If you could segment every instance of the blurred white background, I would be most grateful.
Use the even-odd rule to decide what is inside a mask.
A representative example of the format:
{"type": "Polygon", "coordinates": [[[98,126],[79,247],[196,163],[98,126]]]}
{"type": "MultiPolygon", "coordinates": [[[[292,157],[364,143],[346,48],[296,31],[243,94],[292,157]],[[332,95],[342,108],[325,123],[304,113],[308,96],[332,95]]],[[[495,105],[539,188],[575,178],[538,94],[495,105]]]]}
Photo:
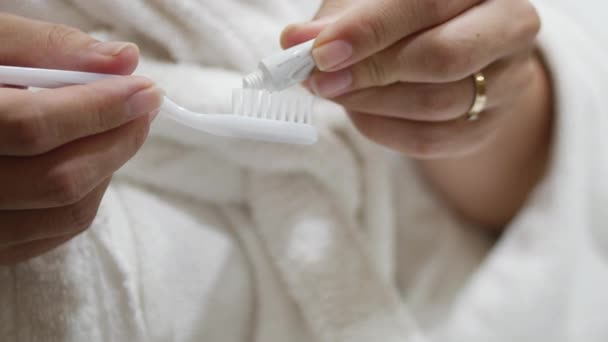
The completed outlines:
{"type": "Polygon", "coordinates": [[[544,1],[558,3],[566,9],[575,19],[584,21],[598,27],[594,31],[602,33],[604,36],[608,37],[608,0],[541,0],[544,1]]]}

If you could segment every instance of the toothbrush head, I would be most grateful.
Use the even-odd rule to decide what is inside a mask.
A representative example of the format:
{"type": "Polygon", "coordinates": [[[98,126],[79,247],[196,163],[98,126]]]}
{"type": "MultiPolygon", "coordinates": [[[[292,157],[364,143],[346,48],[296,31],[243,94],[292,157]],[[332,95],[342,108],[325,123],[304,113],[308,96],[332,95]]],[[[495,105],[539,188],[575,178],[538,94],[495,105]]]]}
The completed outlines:
{"type": "Polygon", "coordinates": [[[317,130],[312,124],[312,115],[313,97],[306,94],[287,91],[279,92],[270,92],[266,90],[254,89],[233,89],[232,114],[222,115],[216,118],[230,123],[226,125],[225,135],[264,141],[306,145],[314,144],[317,140],[317,130]]]}
{"type": "Polygon", "coordinates": [[[312,109],[313,97],[299,93],[294,93],[286,91],[282,92],[272,92],[265,90],[244,88],[246,89],[233,89],[232,106],[233,114],[253,118],[291,123],[312,124],[312,117],[311,113],[312,109]]]}
{"type": "Polygon", "coordinates": [[[280,143],[306,145],[314,144],[318,138],[317,130],[312,124],[312,108],[314,98],[310,95],[288,91],[280,92],[270,92],[266,90],[254,89],[233,89],[232,114],[201,114],[189,111],[165,97],[162,109],[171,118],[187,126],[216,135],[280,143]]]}

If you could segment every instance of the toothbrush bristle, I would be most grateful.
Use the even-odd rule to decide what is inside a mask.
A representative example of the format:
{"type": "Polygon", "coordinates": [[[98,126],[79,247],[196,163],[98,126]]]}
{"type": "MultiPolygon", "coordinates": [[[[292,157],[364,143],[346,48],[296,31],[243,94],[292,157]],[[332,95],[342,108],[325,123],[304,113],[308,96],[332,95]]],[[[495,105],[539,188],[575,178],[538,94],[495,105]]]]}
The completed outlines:
{"type": "Polygon", "coordinates": [[[304,94],[279,93],[256,89],[235,89],[233,93],[233,114],[258,119],[283,121],[284,122],[303,124],[311,124],[312,120],[311,116],[312,106],[312,97],[304,94]]]}

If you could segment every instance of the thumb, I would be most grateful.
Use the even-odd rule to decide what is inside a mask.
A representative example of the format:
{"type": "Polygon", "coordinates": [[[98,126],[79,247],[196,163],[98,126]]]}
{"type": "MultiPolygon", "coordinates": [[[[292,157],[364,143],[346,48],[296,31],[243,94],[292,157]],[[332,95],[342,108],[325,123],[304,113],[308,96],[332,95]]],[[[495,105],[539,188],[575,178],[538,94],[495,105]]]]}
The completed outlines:
{"type": "Polygon", "coordinates": [[[139,50],[135,44],[122,42],[98,42],[89,35],[74,28],[62,25],[43,22],[6,14],[0,13],[0,64],[7,65],[83,71],[126,75],[132,73],[137,65],[139,57],[139,50]]]}
{"type": "Polygon", "coordinates": [[[324,0],[313,20],[309,22],[292,24],[286,27],[282,33],[281,38],[281,44],[284,49],[307,41],[316,38],[323,29],[337,20],[345,10],[346,6],[352,6],[353,2],[360,2],[366,0],[359,0],[355,1],[351,0],[324,0]]]}

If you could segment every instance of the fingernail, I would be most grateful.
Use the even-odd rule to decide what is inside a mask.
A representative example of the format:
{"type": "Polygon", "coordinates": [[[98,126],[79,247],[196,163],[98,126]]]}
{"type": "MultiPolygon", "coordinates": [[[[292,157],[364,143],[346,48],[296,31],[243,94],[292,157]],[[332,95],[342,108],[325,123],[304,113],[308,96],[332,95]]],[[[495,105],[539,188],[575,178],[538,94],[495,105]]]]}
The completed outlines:
{"type": "Polygon", "coordinates": [[[328,71],[340,65],[352,57],[353,53],[352,45],[346,41],[338,40],[320,46],[313,50],[313,55],[318,68],[323,71],[328,71]]]}
{"type": "Polygon", "coordinates": [[[133,118],[158,110],[162,104],[164,93],[162,90],[156,87],[151,87],[140,91],[136,93],[129,98],[127,102],[127,113],[128,117],[133,118]]]}
{"type": "Polygon", "coordinates": [[[96,52],[105,56],[114,57],[119,55],[123,51],[128,48],[132,48],[137,49],[136,45],[132,43],[126,42],[100,42],[92,45],[91,48],[96,52]]]}
{"type": "Polygon", "coordinates": [[[322,97],[329,98],[336,97],[345,93],[349,90],[353,82],[352,72],[348,69],[347,69],[331,73],[319,73],[314,75],[310,80],[310,85],[315,94],[322,97]]]}

